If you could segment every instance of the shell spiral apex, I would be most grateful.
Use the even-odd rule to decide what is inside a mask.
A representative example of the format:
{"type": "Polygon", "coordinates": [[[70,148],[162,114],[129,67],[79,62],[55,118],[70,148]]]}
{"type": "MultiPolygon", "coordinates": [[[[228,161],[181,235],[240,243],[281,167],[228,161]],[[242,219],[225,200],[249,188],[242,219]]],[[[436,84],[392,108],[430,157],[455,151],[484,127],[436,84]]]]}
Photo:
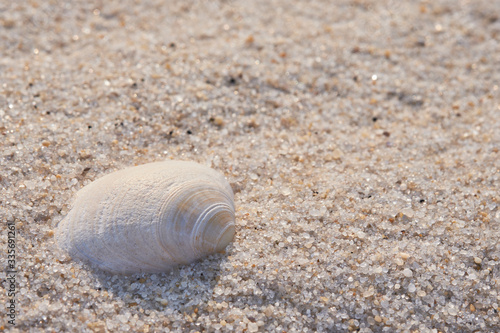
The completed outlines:
{"type": "Polygon", "coordinates": [[[176,265],[189,263],[213,253],[222,251],[233,239],[235,232],[235,212],[233,191],[223,175],[212,169],[193,162],[181,161],[167,161],[146,164],[121,170],[107,175],[82,188],[78,193],[71,209],[67,215],[59,224],[56,231],[56,243],[71,256],[93,263],[102,269],[116,273],[129,274],[147,272],[164,272],[176,265]]]}

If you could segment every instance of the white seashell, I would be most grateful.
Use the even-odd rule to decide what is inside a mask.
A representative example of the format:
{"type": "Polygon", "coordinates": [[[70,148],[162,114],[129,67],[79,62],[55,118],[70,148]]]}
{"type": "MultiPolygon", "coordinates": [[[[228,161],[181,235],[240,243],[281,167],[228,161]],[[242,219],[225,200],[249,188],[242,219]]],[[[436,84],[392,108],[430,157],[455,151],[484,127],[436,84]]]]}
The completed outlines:
{"type": "Polygon", "coordinates": [[[186,264],[213,253],[222,251],[233,239],[235,232],[234,196],[231,188],[223,175],[212,169],[193,162],[179,161],[165,161],[133,167],[109,174],[84,187],[79,191],[70,211],[57,227],[56,240],[59,246],[71,256],[93,263],[102,269],[116,273],[130,274],[144,272],[163,272],[178,264],[186,264]]]}

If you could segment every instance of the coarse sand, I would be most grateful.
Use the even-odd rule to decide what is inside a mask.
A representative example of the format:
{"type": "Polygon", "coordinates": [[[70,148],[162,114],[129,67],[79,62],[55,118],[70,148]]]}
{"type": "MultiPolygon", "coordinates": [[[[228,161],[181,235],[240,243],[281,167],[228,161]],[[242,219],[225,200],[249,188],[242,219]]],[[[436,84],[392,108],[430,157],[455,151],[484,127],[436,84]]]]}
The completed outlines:
{"type": "Polygon", "coordinates": [[[0,263],[2,270],[0,331],[23,332],[498,332],[500,319],[500,1],[441,0],[437,1],[358,0],[266,1],[221,0],[21,1],[0,0],[0,263]],[[99,177],[124,167],[170,159],[195,161],[223,172],[235,192],[236,237],[225,252],[163,274],[115,275],[96,270],[65,255],[54,242],[54,230],[70,208],[77,191],[99,177]]]}

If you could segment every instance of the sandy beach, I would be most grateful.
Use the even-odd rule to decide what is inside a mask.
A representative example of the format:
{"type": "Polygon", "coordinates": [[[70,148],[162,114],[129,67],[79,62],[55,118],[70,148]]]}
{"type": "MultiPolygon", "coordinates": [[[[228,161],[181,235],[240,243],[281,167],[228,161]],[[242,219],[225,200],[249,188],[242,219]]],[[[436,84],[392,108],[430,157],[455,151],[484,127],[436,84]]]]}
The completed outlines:
{"type": "Polygon", "coordinates": [[[371,0],[255,1],[226,0],[212,1],[12,1],[0,0],[0,262],[2,269],[0,331],[11,332],[465,332],[497,332],[500,325],[500,6],[496,1],[419,1],[371,0]],[[67,215],[78,190],[100,177],[125,167],[166,160],[190,160],[223,172],[235,193],[236,237],[226,251],[161,274],[112,275],[72,259],[57,247],[54,237],[58,223],[67,215]]]}

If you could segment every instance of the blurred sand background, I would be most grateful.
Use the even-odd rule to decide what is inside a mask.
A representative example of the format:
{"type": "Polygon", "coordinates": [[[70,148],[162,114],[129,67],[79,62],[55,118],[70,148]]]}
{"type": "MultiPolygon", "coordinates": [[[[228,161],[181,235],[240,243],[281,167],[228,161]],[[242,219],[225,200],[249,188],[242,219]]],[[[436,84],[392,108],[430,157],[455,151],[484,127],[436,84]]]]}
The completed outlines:
{"type": "MultiPolygon", "coordinates": [[[[500,3],[493,1],[318,1],[36,1],[0,2],[0,193],[1,245],[0,265],[7,267],[7,223],[15,223],[18,272],[16,276],[16,326],[9,325],[6,315],[0,316],[0,329],[12,332],[267,332],[495,332],[500,324],[500,255],[499,234],[500,212],[500,3]],[[237,236],[226,252],[164,274],[115,276],[92,270],[62,254],[54,243],[53,230],[68,211],[75,193],[83,186],[105,174],[128,166],[167,159],[193,160],[223,171],[235,191],[237,210],[237,236]]],[[[7,274],[2,273],[1,304],[9,303],[7,274]]]]}

